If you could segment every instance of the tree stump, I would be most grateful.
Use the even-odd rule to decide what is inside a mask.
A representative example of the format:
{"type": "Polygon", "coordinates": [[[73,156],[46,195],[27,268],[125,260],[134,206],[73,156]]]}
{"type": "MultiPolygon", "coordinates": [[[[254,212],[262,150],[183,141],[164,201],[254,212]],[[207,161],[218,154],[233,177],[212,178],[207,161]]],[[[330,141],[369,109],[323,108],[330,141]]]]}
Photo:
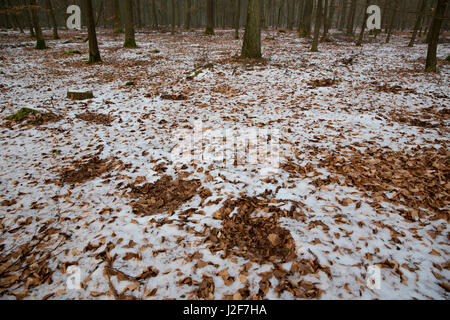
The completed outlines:
{"type": "Polygon", "coordinates": [[[83,100],[90,99],[94,98],[93,93],[92,91],[81,92],[69,91],[67,93],[67,98],[74,100],[83,100]]]}

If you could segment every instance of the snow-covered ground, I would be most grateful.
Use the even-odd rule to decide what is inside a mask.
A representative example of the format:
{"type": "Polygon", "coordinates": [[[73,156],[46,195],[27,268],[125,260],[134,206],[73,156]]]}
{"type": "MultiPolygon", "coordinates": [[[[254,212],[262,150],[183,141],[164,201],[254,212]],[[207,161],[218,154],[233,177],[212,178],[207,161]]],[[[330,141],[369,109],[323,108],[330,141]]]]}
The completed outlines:
{"type": "MultiPolygon", "coordinates": [[[[23,34],[2,31],[0,39],[0,115],[4,118],[25,107],[56,113],[62,120],[33,126],[3,122],[0,132],[0,297],[4,299],[92,299],[137,298],[150,299],[229,298],[297,299],[306,298],[337,299],[448,299],[449,279],[449,137],[449,62],[443,61],[450,53],[449,43],[438,46],[440,74],[422,73],[427,46],[421,43],[408,49],[408,34],[394,36],[390,44],[378,40],[358,47],[333,35],[332,41],[321,43],[319,53],[309,53],[310,40],[298,39],[295,33],[263,32],[263,61],[243,61],[236,58],[242,41],[233,39],[231,31],[218,31],[216,36],[204,36],[200,30],[174,35],[150,32],[136,34],[139,49],[121,49],[122,38],[100,29],[99,40],[103,64],[86,65],[87,45],[75,32],[62,32],[62,40],[48,40],[49,50],[33,50],[34,43],[23,34]],[[258,128],[279,133],[280,167],[273,175],[262,177],[255,166],[247,164],[221,165],[217,163],[174,163],[171,152],[177,145],[176,132],[181,129],[191,130],[201,120],[205,137],[212,129],[230,132],[258,128]],[[250,203],[252,219],[269,223],[269,217],[277,212],[270,223],[288,231],[294,241],[293,256],[275,262],[263,255],[250,262],[251,248],[238,248],[242,254],[224,253],[210,234],[230,236],[222,224],[237,222],[228,218],[245,212],[245,203],[250,203]],[[136,198],[129,186],[155,182],[165,175],[186,180],[199,179],[201,190],[172,210],[166,209],[147,215],[132,209],[136,198]],[[73,161],[94,155],[115,161],[112,169],[84,182],[66,183],[61,172],[74,165],[73,161]],[[87,111],[114,116],[111,125],[85,121],[76,116],[87,111]],[[67,289],[68,269],[73,264],[80,268],[81,290],[67,289]],[[67,90],[93,90],[94,99],[82,101],[66,99],[67,90]],[[370,289],[367,284],[370,266],[380,266],[381,288],[370,289]],[[386,173],[383,169],[395,170],[374,190],[365,188],[386,173]],[[235,201],[231,211],[220,216],[228,201],[235,201]],[[333,167],[339,162],[348,164],[344,173],[333,167]],[[422,150],[432,161],[419,162],[422,150]],[[68,50],[79,50],[82,54],[64,55],[68,50]],[[358,184],[359,177],[373,181],[358,184]],[[201,69],[193,80],[186,77],[201,69]],[[319,80],[328,80],[332,85],[323,85],[319,80]],[[343,159],[328,161],[332,155],[343,159]]],[[[283,245],[269,239],[268,246],[283,245]]],[[[249,238],[255,230],[249,227],[249,238]]]]}

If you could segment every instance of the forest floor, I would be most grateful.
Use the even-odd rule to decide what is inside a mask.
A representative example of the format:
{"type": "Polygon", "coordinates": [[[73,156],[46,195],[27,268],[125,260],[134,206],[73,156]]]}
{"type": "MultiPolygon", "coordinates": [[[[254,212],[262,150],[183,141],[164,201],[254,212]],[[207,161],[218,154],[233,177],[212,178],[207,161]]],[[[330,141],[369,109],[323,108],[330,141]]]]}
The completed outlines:
{"type": "Polygon", "coordinates": [[[5,299],[213,299],[448,299],[450,287],[449,234],[449,88],[450,62],[444,60],[450,53],[449,43],[439,45],[439,74],[423,73],[427,46],[422,43],[408,49],[409,33],[395,35],[389,45],[378,39],[359,47],[336,33],[320,45],[320,53],[310,53],[310,40],[297,38],[296,33],[263,32],[263,61],[238,60],[241,42],[232,38],[233,32],[219,30],[215,36],[204,36],[200,30],[174,34],[150,32],[137,32],[138,49],[122,49],[122,36],[115,37],[107,30],[98,31],[103,64],[87,65],[85,34],[63,31],[61,40],[48,40],[49,50],[37,51],[31,38],[16,32],[0,31],[0,298],[5,299]],[[278,137],[279,169],[263,176],[256,166],[235,161],[228,165],[218,162],[178,163],[171,158],[180,128],[192,133],[201,119],[206,142],[202,144],[207,148],[213,129],[237,133],[246,128],[267,129],[278,137]],[[78,102],[67,98],[67,90],[93,90],[94,98],[78,102]],[[372,288],[366,284],[373,265],[381,269],[381,288],[372,288]],[[66,286],[70,272],[74,280],[73,265],[80,269],[81,289],[74,290],[66,286]],[[25,107],[41,111],[18,114],[15,119],[5,119],[25,107]]]}

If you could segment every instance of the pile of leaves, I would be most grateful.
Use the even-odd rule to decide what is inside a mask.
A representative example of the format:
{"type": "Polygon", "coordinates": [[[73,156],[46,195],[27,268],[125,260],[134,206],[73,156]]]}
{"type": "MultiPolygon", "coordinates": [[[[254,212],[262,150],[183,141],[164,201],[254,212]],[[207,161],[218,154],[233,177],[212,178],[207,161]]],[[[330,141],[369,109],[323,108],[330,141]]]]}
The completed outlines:
{"type": "Polygon", "coordinates": [[[113,116],[105,114],[93,113],[88,111],[77,115],[76,114],[76,118],[83,120],[83,121],[92,122],[96,124],[100,124],[110,126],[111,124],[115,119],[113,116]]]}
{"type": "Polygon", "coordinates": [[[187,98],[185,95],[181,94],[162,94],[160,97],[165,100],[170,100],[179,101],[186,100],[187,98]]]}
{"type": "Polygon", "coordinates": [[[320,79],[318,80],[313,80],[308,82],[308,85],[310,89],[314,89],[320,87],[327,87],[332,86],[337,83],[338,83],[338,80],[334,79],[320,79]]]}
{"type": "Polygon", "coordinates": [[[63,183],[67,183],[71,184],[78,183],[83,183],[87,181],[95,178],[107,172],[111,171],[118,166],[122,165],[122,162],[113,158],[104,159],[100,159],[97,155],[84,157],[86,158],[82,160],[77,160],[72,163],[71,168],[63,169],[60,174],[60,178],[63,183]]]}
{"type": "Polygon", "coordinates": [[[134,198],[138,198],[138,200],[132,202],[131,205],[135,214],[143,215],[145,216],[168,211],[169,213],[173,213],[177,208],[198,194],[201,184],[199,180],[186,180],[179,178],[174,180],[170,175],[165,175],[154,183],[147,183],[141,186],[138,185],[139,181],[134,184],[130,184],[127,186],[131,188],[130,195],[134,198]]]}
{"type": "Polygon", "coordinates": [[[6,126],[10,126],[15,123],[23,123],[27,125],[34,125],[39,126],[50,122],[54,122],[58,121],[62,118],[54,113],[48,112],[41,112],[37,110],[29,108],[22,108],[16,113],[6,117],[7,122],[6,126]]]}
{"type": "Polygon", "coordinates": [[[448,204],[450,203],[450,164],[450,153],[447,149],[419,148],[408,151],[386,151],[382,149],[370,149],[363,152],[355,150],[347,159],[340,154],[330,154],[320,165],[329,171],[345,178],[344,184],[355,187],[377,203],[388,202],[408,208],[407,210],[399,209],[400,213],[406,218],[412,221],[416,221],[420,218],[431,215],[433,219],[442,219],[449,220],[448,204]]]}
{"type": "Polygon", "coordinates": [[[227,200],[222,208],[214,214],[214,218],[222,220],[222,228],[212,228],[206,241],[211,243],[209,249],[213,252],[224,250],[225,257],[232,255],[240,256],[255,262],[262,263],[269,261],[290,261],[296,257],[296,252],[295,243],[289,231],[280,226],[276,215],[255,217],[251,215],[258,209],[262,209],[261,204],[256,198],[242,198],[235,201],[227,200]],[[237,213],[230,216],[236,207],[238,208],[237,213]]]}

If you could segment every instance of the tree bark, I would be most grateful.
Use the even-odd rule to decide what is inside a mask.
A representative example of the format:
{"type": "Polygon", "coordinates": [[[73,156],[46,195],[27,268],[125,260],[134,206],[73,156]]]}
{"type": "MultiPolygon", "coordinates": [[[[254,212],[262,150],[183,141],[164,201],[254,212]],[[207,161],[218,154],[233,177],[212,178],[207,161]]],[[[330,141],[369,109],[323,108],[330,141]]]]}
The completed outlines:
{"type": "Polygon", "coordinates": [[[322,23],[323,7],[323,5],[322,0],[318,0],[318,4],[317,5],[315,22],[314,31],[314,36],[312,45],[311,50],[313,52],[318,52],[318,46],[320,31],[322,23]]]}
{"type": "Polygon", "coordinates": [[[156,5],[155,0],[152,0],[152,27],[155,29],[159,28],[158,27],[158,18],[156,9],[156,5]]]}
{"type": "Polygon", "coordinates": [[[288,0],[288,4],[287,9],[288,10],[287,17],[287,29],[289,30],[293,30],[294,20],[294,11],[295,5],[294,0],[288,0]]]}
{"type": "Polygon", "coordinates": [[[128,48],[136,48],[137,46],[135,40],[135,34],[134,30],[133,19],[132,0],[122,0],[123,8],[124,12],[125,26],[125,39],[123,47],[128,48]]]}
{"type": "Polygon", "coordinates": [[[54,12],[53,7],[51,0],[46,0],[46,4],[49,11],[49,13],[51,20],[53,31],[53,39],[59,39],[57,24],[54,12]]]}
{"type": "Polygon", "coordinates": [[[311,26],[313,7],[313,0],[305,0],[305,5],[304,9],[303,18],[301,22],[299,22],[299,26],[298,31],[299,37],[304,38],[310,37],[311,33],[311,26]]]}
{"type": "Polygon", "coordinates": [[[39,20],[38,11],[38,7],[36,4],[36,0],[30,0],[29,3],[30,3],[30,7],[32,18],[33,23],[36,36],[36,46],[35,48],[40,50],[43,49],[47,49],[46,44],[43,35],[39,20]]]}
{"type": "Polygon", "coordinates": [[[175,1],[173,0],[171,0],[171,33],[172,35],[175,34],[175,23],[176,25],[175,16],[175,1]]]}
{"type": "Polygon", "coordinates": [[[361,46],[363,41],[364,35],[365,30],[368,17],[367,9],[369,5],[370,0],[366,0],[365,6],[364,9],[364,17],[362,23],[360,32],[359,37],[356,44],[357,46],[361,46]]]}
{"type": "Polygon", "coordinates": [[[262,57],[261,48],[261,18],[261,11],[260,0],[249,0],[248,4],[247,15],[247,19],[244,36],[243,44],[242,48],[241,57],[246,58],[258,59],[262,57]]]}
{"type": "Polygon", "coordinates": [[[186,0],[185,5],[186,3],[185,14],[185,22],[184,27],[187,31],[188,30],[191,28],[191,9],[192,5],[191,0],[186,0]]]}
{"type": "Polygon", "coordinates": [[[101,62],[100,52],[99,52],[96,34],[95,25],[94,15],[92,5],[92,1],[90,0],[84,0],[84,4],[86,12],[86,16],[88,28],[89,50],[89,61],[87,62],[92,63],[101,62]]]}
{"type": "Polygon", "coordinates": [[[427,57],[426,61],[425,72],[437,72],[437,57],[436,57],[440,31],[443,19],[445,18],[445,13],[447,5],[448,0],[438,0],[433,21],[431,26],[430,33],[430,41],[428,45],[427,57]]]}
{"type": "Polygon", "coordinates": [[[234,37],[235,39],[239,39],[240,20],[240,14],[241,0],[233,0],[234,8],[234,19],[233,24],[234,22],[234,28],[235,32],[234,33],[234,37]]]}
{"type": "Polygon", "coordinates": [[[414,45],[415,40],[422,21],[424,17],[426,5],[427,5],[427,0],[421,0],[418,5],[418,11],[416,21],[414,27],[414,28],[411,39],[408,45],[408,47],[413,47],[414,45]]]}
{"type": "Polygon", "coordinates": [[[207,23],[206,27],[205,34],[210,35],[214,35],[214,24],[215,26],[214,19],[215,21],[214,16],[215,15],[214,8],[214,0],[207,0],[207,8],[206,6],[207,13],[206,11],[207,17],[207,23]]]}
{"type": "Polygon", "coordinates": [[[392,31],[394,26],[395,19],[399,4],[399,0],[392,0],[394,3],[394,8],[392,13],[391,20],[389,25],[388,32],[386,39],[386,43],[389,43],[392,35],[392,31]]]}
{"type": "Polygon", "coordinates": [[[356,0],[351,0],[351,6],[350,4],[349,14],[347,22],[347,28],[346,33],[348,36],[353,35],[353,29],[356,12],[356,0]]]}
{"type": "Polygon", "coordinates": [[[113,0],[113,15],[114,13],[113,20],[113,32],[114,34],[118,34],[123,32],[122,25],[121,12],[120,8],[120,4],[119,0],[113,0]]]}

